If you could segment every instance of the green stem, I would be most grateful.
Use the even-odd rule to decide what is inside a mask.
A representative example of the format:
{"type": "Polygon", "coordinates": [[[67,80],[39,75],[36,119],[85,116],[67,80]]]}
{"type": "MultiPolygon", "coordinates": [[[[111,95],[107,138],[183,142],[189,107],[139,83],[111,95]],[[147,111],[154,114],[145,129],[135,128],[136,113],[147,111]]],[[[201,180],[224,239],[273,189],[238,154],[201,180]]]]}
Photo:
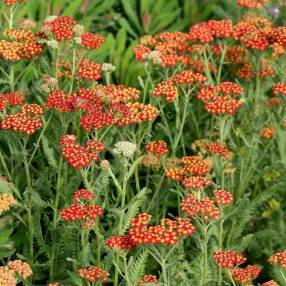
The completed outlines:
{"type": "Polygon", "coordinates": [[[230,272],[230,270],[227,271],[230,279],[233,286],[236,286],[236,284],[230,272]]]}
{"type": "Polygon", "coordinates": [[[280,271],[280,272],[285,282],[285,286],[286,284],[286,277],[283,272],[281,268],[280,271]]]}
{"type": "Polygon", "coordinates": [[[70,94],[73,90],[74,82],[75,78],[76,68],[76,52],[77,52],[75,48],[73,51],[72,66],[72,76],[69,90],[70,94]]]}
{"type": "Polygon", "coordinates": [[[203,242],[203,270],[201,284],[199,285],[203,286],[206,285],[207,281],[208,262],[208,246],[207,231],[207,227],[203,227],[203,238],[202,236],[203,242]]]}

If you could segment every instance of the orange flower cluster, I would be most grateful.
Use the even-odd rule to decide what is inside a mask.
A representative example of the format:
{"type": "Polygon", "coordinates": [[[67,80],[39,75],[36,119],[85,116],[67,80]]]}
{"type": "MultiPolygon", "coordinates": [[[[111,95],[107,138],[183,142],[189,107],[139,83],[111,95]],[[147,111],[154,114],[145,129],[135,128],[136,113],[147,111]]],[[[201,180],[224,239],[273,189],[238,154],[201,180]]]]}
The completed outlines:
{"type": "Polygon", "coordinates": [[[283,251],[279,252],[278,252],[274,254],[271,257],[270,255],[269,261],[271,264],[280,266],[282,268],[286,269],[286,250],[283,251]]]}
{"type": "Polygon", "coordinates": [[[31,135],[37,131],[41,126],[42,125],[42,121],[40,118],[33,116],[33,110],[36,114],[40,109],[40,108],[33,106],[29,107],[28,105],[25,105],[24,110],[22,113],[11,114],[3,116],[3,120],[0,124],[0,129],[21,132],[27,135],[31,135]],[[32,113],[27,113],[27,111],[31,112],[32,113]]]}
{"type": "Polygon", "coordinates": [[[3,0],[4,4],[8,6],[12,6],[16,4],[17,3],[26,3],[27,0],[3,0]]]}
{"type": "Polygon", "coordinates": [[[8,263],[8,267],[16,273],[21,277],[25,279],[26,279],[32,275],[33,273],[31,268],[29,264],[20,260],[13,260],[15,261],[11,261],[8,263]]]}
{"type": "Polygon", "coordinates": [[[199,200],[198,200],[194,194],[190,194],[185,197],[184,198],[181,204],[181,210],[188,214],[189,216],[193,217],[197,215],[200,215],[206,221],[219,219],[220,212],[219,208],[215,205],[215,201],[213,199],[206,197],[199,200]]]}
{"type": "Polygon", "coordinates": [[[12,270],[7,266],[0,266],[0,286],[8,286],[6,285],[12,286],[16,286],[17,282],[14,271],[12,270]]]}
{"type": "Polygon", "coordinates": [[[209,162],[202,158],[198,156],[186,156],[180,159],[180,164],[181,162],[181,167],[167,169],[165,175],[169,178],[176,181],[182,181],[183,186],[188,189],[201,189],[208,186],[212,185],[212,182],[202,176],[208,174],[210,170],[209,162]]]}
{"type": "Polygon", "coordinates": [[[0,94],[0,111],[4,110],[6,107],[15,105],[19,105],[23,104],[23,103],[25,97],[22,93],[18,92],[10,92],[12,93],[8,93],[0,94]]]}
{"type": "Polygon", "coordinates": [[[103,214],[103,210],[100,206],[92,204],[89,201],[95,197],[94,194],[84,189],[82,189],[74,193],[74,203],[70,206],[62,210],[60,213],[61,216],[64,221],[72,222],[83,221],[84,224],[87,221],[96,219],[97,217],[101,217],[103,214]],[[86,200],[81,200],[84,199],[86,200]]]}
{"type": "Polygon", "coordinates": [[[151,274],[147,274],[149,275],[144,275],[142,279],[141,278],[138,285],[141,286],[147,286],[151,284],[151,285],[156,284],[160,284],[160,283],[156,276],[151,274]]]}
{"type": "Polygon", "coordinates": [[[242,7],[252,8],[256,9],[261,7],[261,5],[268,2],[268,0],[237,0],[237,4],[242,7]]]}
{"type": "Polygon", "coordinates": [[[91,139],[86,141],[86,146],[82,146],[76,143],[76,136],[72,135],[65,135],[61,138],[60,143],[62,146],[62,155],[74,169],[86,167],[93,161],[98,162],[99,160],[99,153],[104,152],[105,150],[103,143],[91,139]]]}
{"type": "Polygon", "coordinates": [[[246,258],[240,252],[230,251],[221,250],[214,252],[213,256],[215,260],[218,267],[223,268],[233,268],[245,262],[246,262],[246,258]]]}
{"type": "Polygon", "coordinates": [[[38,43],[35,35],[31,32],[23,30],[7,29],[2,33],[8,40],[0,40],[0,57],[8,61],[16,61],[20,60],[29,59],[39,55],[43,49],[42,45],[38,43]]]}
{"type": "Polygon", "coordinates": [[[7,193],[1,193],[0,196],[0,214],[5,211],[9,210],[11,206],[15,205],[17,202],[15,198],[11,194],[7,193]]]}
{"type": "Polygon", "coordinates": [[[171,79],[163,81],[157,84],[152,93],[153,97],[165,97],[168,102],[172,102],[176,99],[178,95],[178,91],[176,85],[184,85],[201,84],[206,81],[206,77],[200,73],[195,73],[191,70],[185,70],[173,76],[171,79]]]}
{"type": "Polygon", "coordinates": [[[244,268],[241,268],[237,267],[230,270],[232,271],[230,271],[235,281],[239,282],[239,283],[248,285],[252,284],[252,281],[258,277],[261,271],[262,270],[258,267],[250,265],[248,265],[244,268]]]}
{"type": "Polygon", "coordinates": [[[189,39],[192,41],[198,41],[201,43],[207,43],[212,42],[217,38],[225,38],[231,36],[232,30],[232,22],[229,20],[224,20],[218,21],[214,20],[210,20],[210,21],[199,23],[194,25],[190,27],[189,35],[189,39]]]}
{"type": "Polygon", "coordinates": [[[267,126],[269,127],[264,127],[261,132],[261,137],[266,140],[268,140],[272,138],[276,135],[276,128],[271,126],[267,126]]]}
{"type": "Polygon", "coordinates": [[[102,70],[102,65],[94,62],[87,59],[81,59],[79,63],[77,74],[78,77],[84,80],[91,80],[96,81],[100,79],[101,79],[102,75],[101,76],[102,70]]]}
{"type": "Polygon", "coordinates": [[[168,245],[172,245],[176,244],[180,236],[189,236],[195,232],[195,227],[191,223],[189,219],[180,217],[176,218],[176,220],[166,219],[161,219],[161,224],[156,226],[148,226],[149,222],[152,216],[144,213],[138,215],[131,220],[132,228],[128,231],[132,241],[136,244],[153,244],[168,245]]]}
{"type": "Polygon", "coordinates": [[[157,157],[160,157],[165,155],[169,153],[168,147],[166,142],[162,140],[157,140],[159,141],[153,141],[147,144],[146,149],[149,152],[153,154],[157,157]]]}
{"type": "Polygon", "coordinates": [[[271,280],[269,281],[268,281],[264,283],[262,283],[262,286],[278,286],[280,285],[275,282],[276,281],[271,280]]]}
{"type": "Polygon", "coordinates": [[[216,86],[208,86],[200,90],[197,94],[198,99],[202,100],[205,104],[205,109],[209,112],[215,115],[226,114],[234,115],[239,107],[240,108],[243,104],[241,100],[237,100],[229,95],[239,96],[243,91],[240,85],[230,82],[223,82],[216,86]]]}
{"type": "Polygon", "coordinates": [[[83,268],[79,270],[79,276],[86,280],[92,282],[100,281],[101,282],[107,282],[109,274],[109,273],[103,270],[99,267],[92,266],[92,267],[83,268]]]}
{"type": "Polygon", "coordinates": [[[118,236],[113,236],[107,239],[105,243],[107,247],[108,247],[117,251],[120,250],[120,251],[131,250],[135,248],[136,246],[136,245],[129,235],[122,235],[118,236]]]}
{"type": "Polygon", "coordinates": [[[286,84],[284,83],[276,83],[278,84],[274,84],[272,87],[272,90],[273,94],[280,95],[286,95],[286,84]]]}

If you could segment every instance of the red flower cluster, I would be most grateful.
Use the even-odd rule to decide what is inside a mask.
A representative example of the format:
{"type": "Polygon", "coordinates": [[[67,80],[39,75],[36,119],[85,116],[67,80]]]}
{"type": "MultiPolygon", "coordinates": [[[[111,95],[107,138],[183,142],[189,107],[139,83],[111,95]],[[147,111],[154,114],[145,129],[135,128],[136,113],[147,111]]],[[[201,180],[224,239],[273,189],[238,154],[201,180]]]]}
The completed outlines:
{"type": "Polygon", "coordinates": [[[123,235],[119,236],[113,236],[107,239],[105,243],[107,247],[111,248],[115,250],[131,250],[135,248],[136,246],[136,245],[129,235],[123,235]]]}
{"type": "Polygon", "coordinates": [[[244,268],[240,268],[238,267],[231,269],[231,273],[235,281],[236,281],[242,284],[250,285],[252,281],[258,277],[261,271],[261,269],[255,266],[249,265],[248,265],[244,268]]]}
{"type": "Polygon", "coordinates": [[[16,4],[17,2],[20,3],[24,3],[28,0],[3,0],[4,4],[8,6],[12,6],[16,4]]]}
{"type": "Polygon", "coordinates": [[[213,190],[214,194],[216,203],[220,205],[231,205],[233,202],[233,196],[230,192],[222,190],[213,190]]]}
{"type": "Polygon", "coordinates": [[[237,4],[242,7],[253,8],[258,9],[256,8],[260,8],[262,4],[266,3],[269,0],[237,0],[237,4]]]}
{"type": "Polygon", "coordinates": [[[100,35],[96,34],[91,34],[93,33],[85,32],[81,37],[81,44],[87,48],[88,49],[98,49],[102,45],[104,41],[104,37],[100,35]]]}
{"type": "Polygon", "coordinates": [[[89,201],[95,198],[95,195],[91,192],[85,189],[81,189],[79,190],[75,192],[74,191],[73,197],[76,202],[77,202],[83,199],[84,200],[89,201]]]}
{"type": "Polygon", "coordinates": [[[102,75],[101,76],[102,70],[102,65],[94,62],[87,59],[81,59],[79,63],[78,71],[77,72],[77,76],[82,79],[87,80],[91,80],[96,81],[100,79],[101,79],[102,75]]]}
{"type": "Polygon", "coordinates": [[[176,181],[182,181],[182,185],[187,189],[201,189],[206,187],[212,185],[212,182],[205,178],[203,176],[208,174],[210,170],[210,166],[208,161],[198,156],[186,156],[180,159],[181,167],[171,168],[166,170],[166,177],[176,181]]]}
{"type": "Polygon", "coordinates": [[[109,274],[109,273],[103,270],[99,267],[92,266],[92,267],[83,268],[79,270],[79,275],[84,279],[91,282],[101,281],[102,282],[107,282],[109,274]]]}
{"type": "Polygon", "coordinates": [[[131,220],[132,229],[128,230],[132,241],[136,244],[151,244],[172,245],[176,244],[180,236],[186,236],[190,235],[195,232],[195,227],[191,223],[189,219],[185,218],[177,218],[176,220],[166,219],[162,219],[160,225],[154,226],[148,226],[151,216],[147,214],[140,214],[131,220]]]}
{"type": "Polygon", "coordinates": [[[194,194],[188,194],[183,200],[181,204],[181,210],[188,214],[189,216],[193,217],[197,215],[201,215],[206,221],[219,219],[220,211],[215,204],[215,201],[212,199],[207,197],[199,200],[196,198],[194,194]]]}
{"type": "Polygon", "coordinates": [[[1,106],[0,111],[3,110],[4,110],[5,107],[9,106],[18,105],[22,105],[25,97],[21,92],[10,92],[12,93],[8,93],[0,94],[0,102],[1,106]]]}
{"type": "Polygon", "coordinates": [[[193,177],[188,177],[184,179],[183,178],[182,184],[185,189],[202,189],[207,187],[213,185],[213,182],[209,180],[204,177],[200,176],[191,176],[193,177]]]}
{"type": "Polygon", "coordinates": [[[278,84],[274,84],[272,87],[272,90],[273,94],[280,95],[278,94],[282,95],[286,95],[286,84],[284,83],[276,83],[278,84]]]}
{"type": "Polygon", "coordinates": [[[243,90],[238,84],[230,82],[223,82],[216,86],[208,86],[202,89],[197,93],[197,97],[205,103],[205,109],[209,112],[216,115],[223,114],[227,114],[234,115],[238,108],[242,107],[242,101],[234,98],[229,95],[231,94],[237,96],[241,94],[243,90]]]}
{"type": "Polygon", "coordinates": [[[262,286],[279,286],[275,281],[271,280],[263,283],[262,282],[262,286]]]}
{"type": "Polygon", "coordinates": [[[223,268],[228,268],[230,269],[235,267],[245,262],[246,260],[246,258],[240,252],[230,251],[221,250],[214,252],[213,256],[215,260],[218,267],[223,268]]]}
{"type": "Polygon", "coordinates": [[[280,252],[278,252],[269,257],[269,262],[274,265],[277,265],[285,269],[286,269],[286,250],[280,252]]]}
{"type": "Polygon", "coordinates": [[[203,75],[199,73],[194,73],[193,71],[189,70],[184,70],[174,76],[173,75],[172,82],[173,82],[179,85],[183,85],[187,84],[190,85],[194,83],[203,83],[206,81],[206,77],[203,75]]]}
{"type": "Polygon", "coordinates": [[[230,151],[222,144],[218,142],[211,142],[213,143],[206,144],[205,147],[207,151],[208,152],[212,155],[216,155],[221,156],[226,158],[230,156],[230,151]]]}
{"type": "Polygon", "coordinates": [[[261,137],[266,140],[268,140],[274,137],[276,133],[276,128],[271,126],[267,126],[269,127],[264,127],[261,132],[261,137]]]}
{"type": "Polygon", "coordinates": [[[138,285],[141,286],[146,286],[150,284],[158,284],[160,283],[156,276],[155,275],[147,274],[149,275],[144,275],[142,279],[141,278],[138,285]]]}
{"type": "Polygon", "coordinates": [[[85,147],[78,144],[76,144],[75,140],[76,138],[70,135],[65,135],[61,138],[60,143],[62,146],[62,155],[74,169],[76,169],[86,167],[93,161],[97,162],[99,159],[99,154],[100,152],[104,152],[105,150],[103,143],[93,140],[88,140],[85,147]]]}
{"type": "Polygon", "coordinates": [[[36,37],[33,33],[23,30],[6,29],[2,34],[9,40],[0,40],[0,57],[8,61],[14,61],[30,59],[37,56],[41,53],[43,49],[42,45],[37,42],[36,37]]]}
{"type": "Polygon", "coordinates": [[[152,93],[153,96],[156,97],[165,97],[168,102],[173,102],[177,97],[178,96],[178,92],[177,88],[174,83],[170,80],[166,80],[159,83],[154,89],[152,93]]]}
{"type": "Polygon", "coordinates": [[[189,35],[189,39],[192,41],[198,41],[202,43],[207,43],[211,42],[215,40],[215,38],[223,38],[228,37],[231,35],[232,29],[232,22],[229,20],[223,20],[219,21],[213,20],[196,24],[190,27],[189,35]]]}
{"type": "Polygon", "coordinates": [[[77,191],[74,194],[74,203],[70,206],[67,208],[63,209],[60,213],[61,217],[66,221],[70,221],[75,222],[84,220],[84,222],[89,220],[92,219],[96,219],[97,217],[101,217],[103,214],[103,210],[100,206],[88,203],[95,197],[94,194],[84,189],[82,189],[77,191]]]}
{"type": "Polygon", "coordinates": [[[27,135],[31,135],[36,132],[36,130],[40,128],[42,124],[42,120],[38,117],[30,116],[32,114],[22,113],[15,113],[17,114],[13,114],[5,115],[3,120],[0,124],[0,129],[5,130],[7,130],[21,132],[27,135]]]}
{"type": "Polygon", "coordinates": [[[159,141],[153,141],[147,144],[146,149],[149,152],[153,154],[157,157],[160,157],[165,155],[169,153],[168,147],[166,142],[162,140],[157,140],[159,141]]]}

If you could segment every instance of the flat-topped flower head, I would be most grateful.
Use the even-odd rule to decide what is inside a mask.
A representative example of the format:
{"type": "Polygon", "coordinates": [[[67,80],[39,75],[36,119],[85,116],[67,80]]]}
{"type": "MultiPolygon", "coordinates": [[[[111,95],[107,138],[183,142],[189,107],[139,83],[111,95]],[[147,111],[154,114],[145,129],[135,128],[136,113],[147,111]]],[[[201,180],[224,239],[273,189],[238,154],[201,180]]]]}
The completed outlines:
{"type": "Polygon", "coordinates": [[[128,141],[118,141],[114,146],[113,153],[116,154],[120,154],[124,156],[125,157],[129,158],[133,156],[135,152],[137,147],[136,144],[133,143],[128,141]]]}

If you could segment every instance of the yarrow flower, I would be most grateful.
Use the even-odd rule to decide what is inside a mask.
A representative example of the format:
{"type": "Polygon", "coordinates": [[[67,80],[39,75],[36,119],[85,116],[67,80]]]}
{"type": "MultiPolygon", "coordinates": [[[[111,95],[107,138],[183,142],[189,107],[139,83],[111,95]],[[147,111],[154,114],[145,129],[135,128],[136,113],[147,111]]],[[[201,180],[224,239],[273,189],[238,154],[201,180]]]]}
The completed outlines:
{"type": "Polygon", "coordinates": [[[149,244],[170,245],[174,245],[178,240],[180,236],[189,236],[195,232],[195,227],[193,226],[188,218],[183,218],[179,217],[175,220],[167,219],[161,219],[160,225],[152,226],[148,226],[151,216],[147,214],[140,214],[131,220],[132,229],[131,227],[128,234],[130,235],[132,241],[136,244],[149,244]]]}
{"type": "Polygon", "coordinates": [[[261,286],[278,286],[280,285],[273,280],[271,280],[263,283],[262,284],[261,286]]]}
{"type": "Polygon", "coordinates": [[[5,211],[9,210],[11,206],[15,205],[17,202],[15,198],[11,194],[7,193],[0,193],[0,214],[5,211]]]}
{"type": "Polygon", "coordinates": [[[253,8],[260,8],[262,4],[266,3],[267,2],[269,1],[267,0],[237,0],[237,4],[242,7],[253,8]]]}
{"type": "Polygon", "coordinates": [[[102,282],[107,282],[109,274],[109,273],[103,270],[99,267],[92,266],[90,267],[79,269],[79,276],[88,281],[93,282],[99,281],[102,282]]]}
{"type": "Polygon", "coordinates": [[[274,84],[272,87],[272,90],[273,94],[280,95],[286,95],[286,84],[284,83],[276,83],[278,84],[274,84]]]}
{"type": "Polygon", "coordinates": [[[121,142],[117,142],[114,146],[113,153],[116,154],[121,154],[126,157],[129,158],[133,156],[135,152],[137,147],[136,144],[133,143],[128,141],[119,141],[121,142]]]}
{"type": "Polygon", "coordinates": [[[282,268],[286,269],[286,250],[282,251],[276,253],[271,256],[270,255],[269,262],[269,263],[273,265],[277,265],[282,268]]]}
{"type": "Polygon", "coordinates": [[[91,80],[96,81],[100,79],[101,79],[102,75],[101,76],[102,70],[102,65],[94,62],[87,59],[81,59],[79,63],[78,71],[77,72],[77,76],[82,79],[87,80],[91,80]]]}
{"type": "Polygon", "coordinates": [[[93,162],[98,162],[100,153],[105,151],[103,143],[98,141],[92,140],[87,141],[85,147],[75,143],[76,137],[69,135],[65,135],[61,138],[60,143],[62,146],[62,155],[74,169],[86,167],[93,162]]]}
{"type": "Polygon", "coordinates": [[[157,140],[159,141],[153,141],[147,144],[146,146],[146,150],[151,153],[155,155],[156,157],[160,157],[165,155],[169,153],[168,147],[166,142],[162,140],[157,140]]]}
{"type": "Polygon", "coordinates": [[[245,268],[241,268],[237,267],[233,269],[230,270],[231,274],[232,275],[234,280],[242,284],[248,285],[251,284],[252,281],[258,277],[261,271],[261,269],[255,266],[249,265],[248,264],[245,268]]]}
{"type": "Polygon", "coordinates": [[[215,260],[218,267],[223,268],[228,268],[230,269],[243,263],[247,260],[246,259],[240,252],[230,251],[220,250],[215,252],[214,252],[213,256],[215,260]]]}
{"type": "Polygon", "coordinates": [[[8,286],[6,285],[12,286],[16,286],[17,282],[17,281],[14,274],[15,274],[15,272],[7,266],[0,266],[0,286],[8,286]]]}
{"type": "Polygon", "coordinates": [[[33,273],[31,268],[29,264],[20,260],[13,260],[15,261],[11,261],[8,263],[8,267],[11,269],[21,277],[24,279],[26,279],[32,275],[33,273]]]}
{"type": "Polygon", "coordinates": [[[151,274],[146,274],[148,275],[144,275],[143,278],[141,278],[138,285],[141,286],[146,286],[150,284],[151,285],[156,284],[160,284],[160,283],[156,276],[151,274]]]}
{"type": "Polygon", "coordinates": [[[268,140],[272,138],[276,135],[276,128],[272,126],[267,126],[269,127],[264,127],[261,132],[261,137],[264,139],[268,140]]]}
{"type": "Polygon", "coordinates": [[[129,235],[122,235],[120,236],[113,236],[109,238],[105,241],[106,246],[113,249],[118,251],[119,250],[121,251],[130,250],[134,249],[136,246],[136,244],[134,243],[129,235]]]}
{"type": "Polygon", "coordinates": [[[211,113],[215,115],[227,114],[234,115],[238,109],[243,105],[242,101],[230,96],[231,94],[237,96],[241,94],[243,90],[238,84],[230,82],[223,82],[216,86],[208,86],[202,89],[197,93],[197,97],[204,102],[206,110],[211,113]]]}
{"type": "Polygon", "coordinates": [[[214,190],[215,200],[217,204],[222,205],[229,205],[233,203],[233,196],[230,192],[222,190],[214,190]]]}
{"type": "Polygon", "coordinates": [[[85,189],[81,189],[79,190],[75,192],[74,191],[73,197],[75,201],[85,200],[89,201],[95,198],[95,195],[91,192],[85,189]]]}

